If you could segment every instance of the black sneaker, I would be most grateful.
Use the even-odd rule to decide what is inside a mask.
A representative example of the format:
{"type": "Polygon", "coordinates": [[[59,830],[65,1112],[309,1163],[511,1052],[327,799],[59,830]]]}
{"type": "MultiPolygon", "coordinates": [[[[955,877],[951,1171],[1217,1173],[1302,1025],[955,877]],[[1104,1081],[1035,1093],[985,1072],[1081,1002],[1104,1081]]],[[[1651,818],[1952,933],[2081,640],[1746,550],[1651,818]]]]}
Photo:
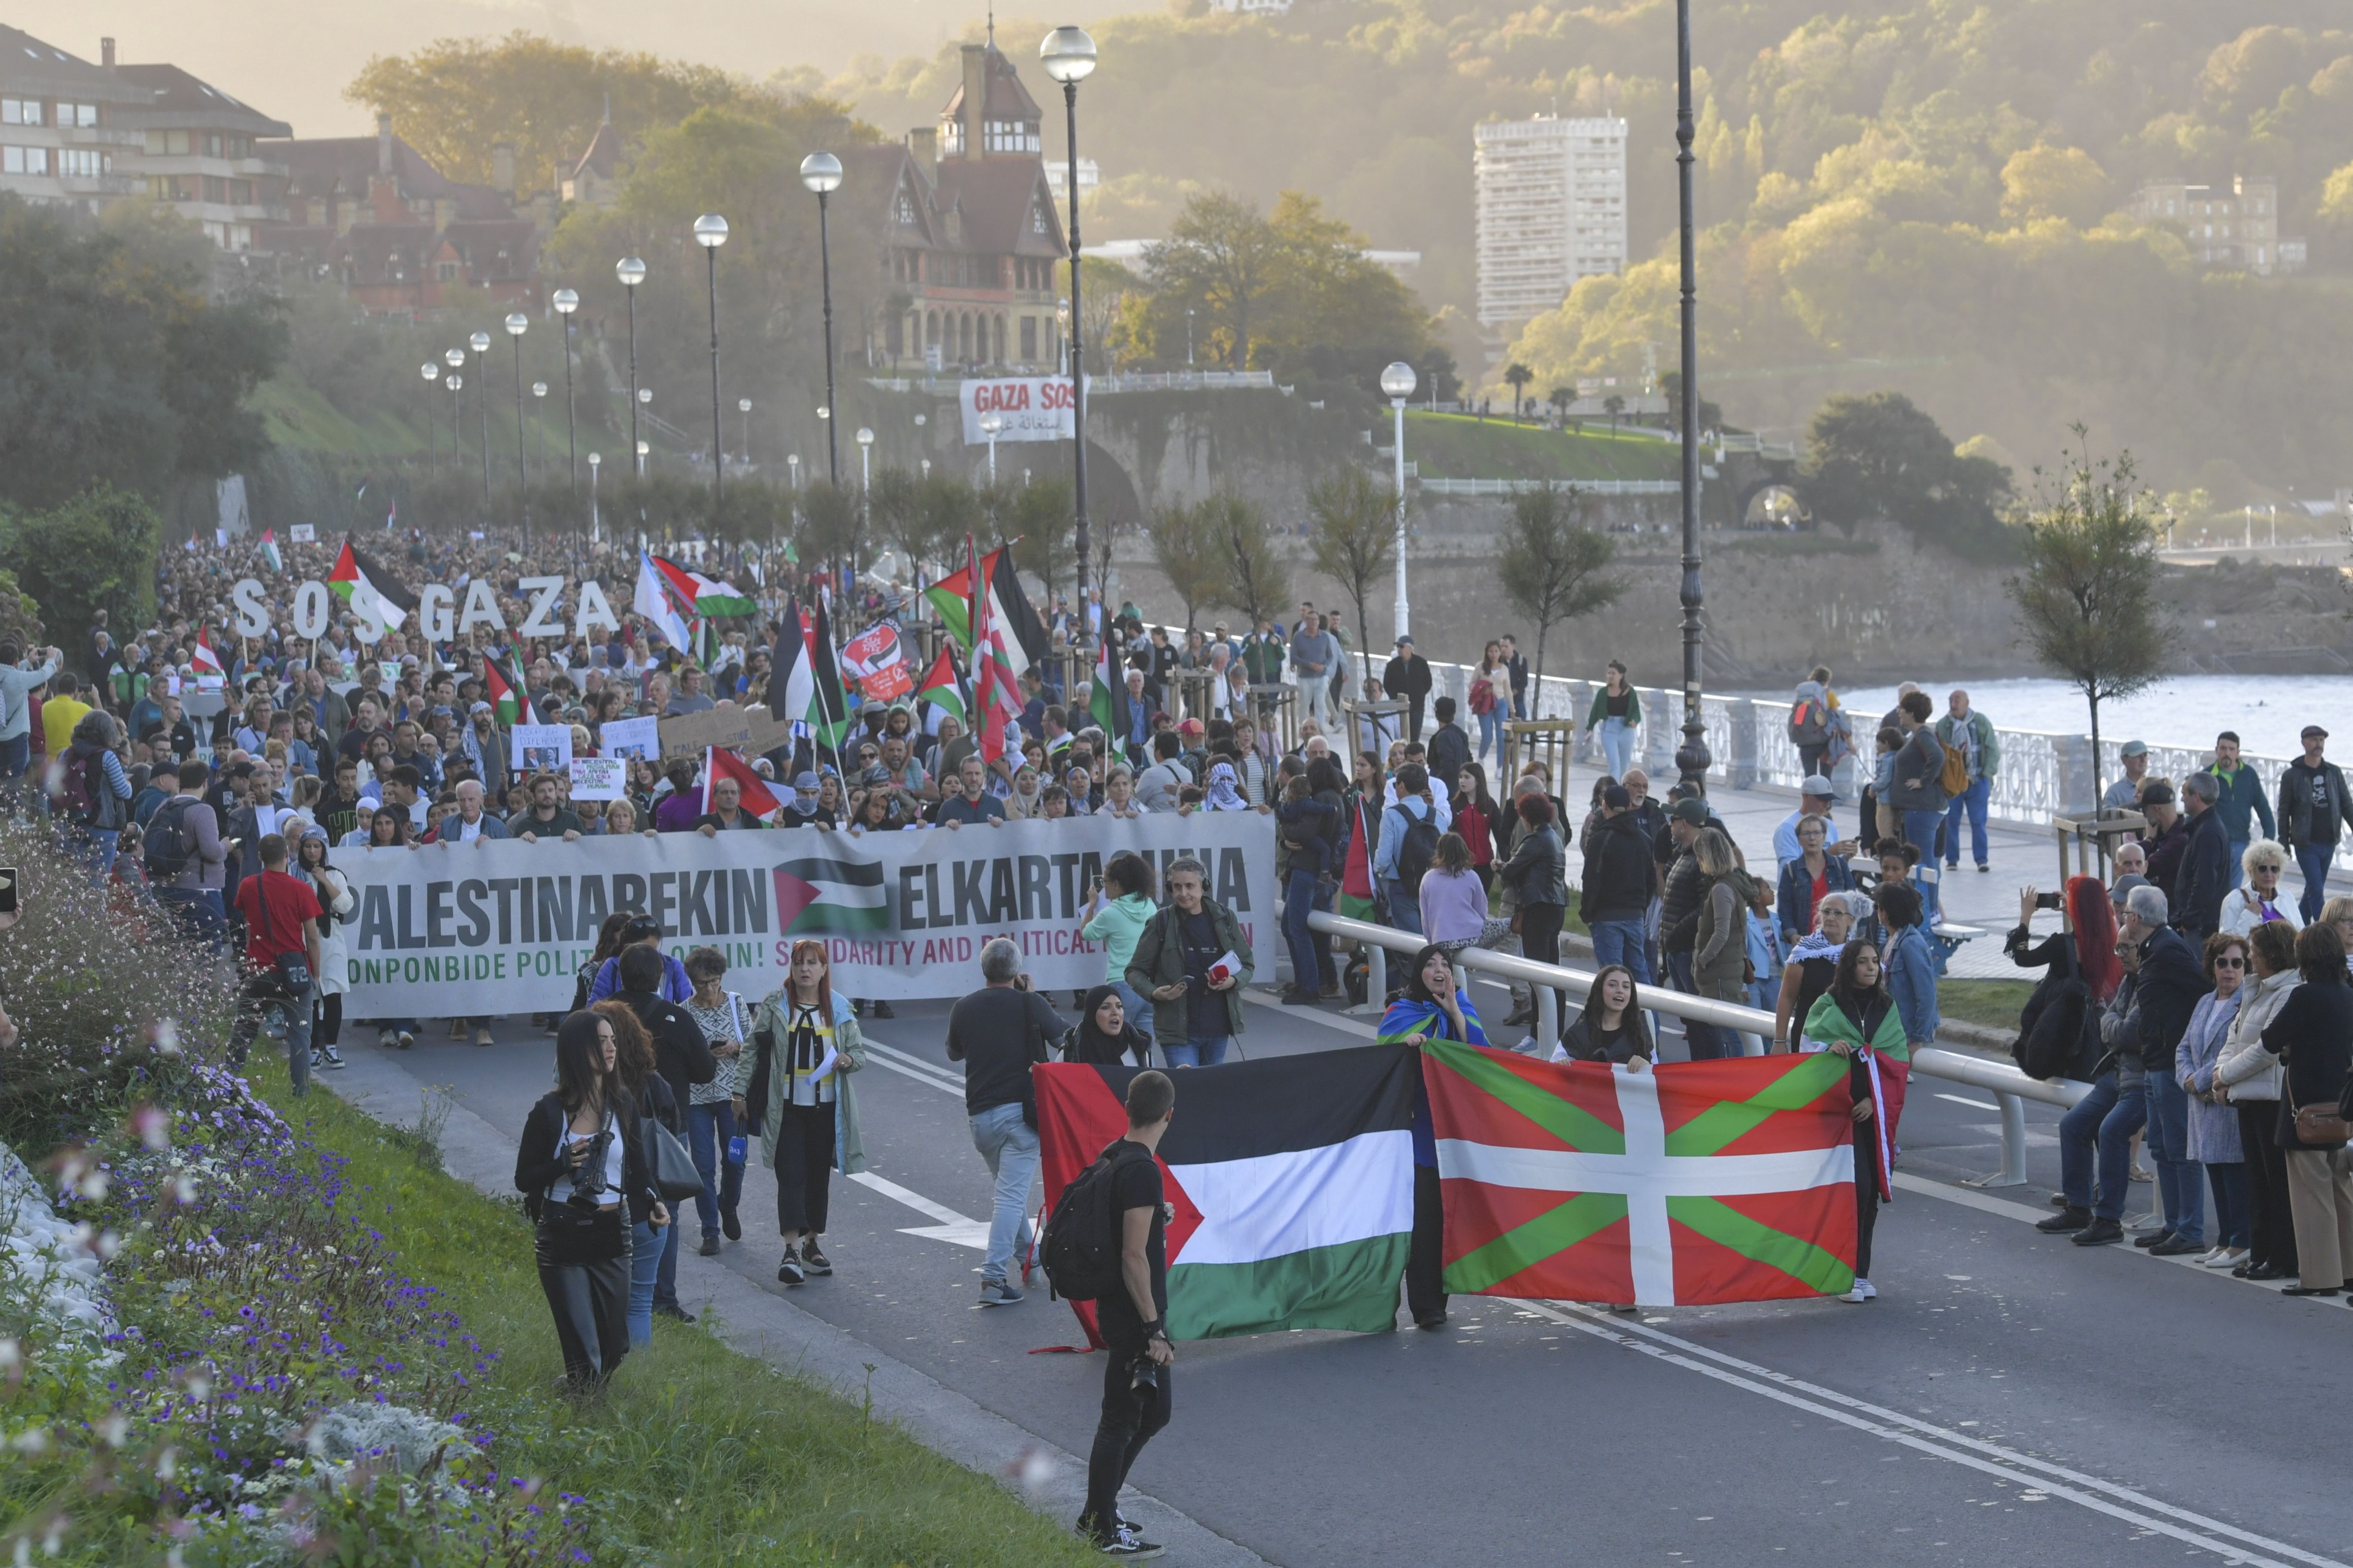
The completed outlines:
{"type": "Polygon", "coordinates": [[[895,1018],[895,1012],[887,1001],[879,999],[871,1002],[870,1016],[878,1019],[888,1020],[895,1018]]]}
{"type": "Polygon", "coordinates": [[[737,1241],[742,1239],[742,1228],[737,1212],[733,1210],[726,1210],[722,1212],[722,1231],[727,1240],[737,1241]]]}
{"type": "Polygon", "coordinates": [[[1160,1557],[1166,1549],[1161,1545],[1145,1541],[1134,1528],[1123,1521],[1108,1541],[1087,1532],[1087,1538],[1099,1553],[1108,1558],[1129,1560],[1146,1560],[1160,1557]]]}
{"type": "Polygon", "coordinates": [[[2072,1237],[2075,1245],[2085,1247],[2109,1245],[2123,1239],[2124,1232],[2117,1221],[2094,1218],[2089,1226],[2072,1237]]]}
{"type": "Polygon", "coordinates": [[[2152,1249],[2170,1239],[2171,1232],[2163,1228],[2137,1236],[2134,1240],[2134,1247],[2142,1249],[2152,1249]]]}
{"type": "Polygon", "coordinates": [[[696,1321],[695,1316],[684,1309],[681,1303],[674,1302],[656,1302],[650,1310],[656,1315],[667,1317],[682,1323],[691,1324],[696,1321]]]}
{"type": "Polygon", "coordinates": [[[1310,1006],[1318,1005],[1322,999],[1317,992],[1294,986],[1286,989],[1281,995],[1281,1005],[1288,1006],[1310,1006]]]}
{"type": "Polygon", "coordinates": [[[713,1232],[707,1232],[702,1235],[699,1250],[699,1256],[707,1257],[717,1257],[721,1250],[719,1236],[713,1232]]]}
{"type": "Polygon", "coordinates": [[[776,1274],[777,1280],[790,1287],[797,1287],[804,1284],[807,1277],[797,1247],[787,1246],[776,1274]]]}
{"type": "Polygon", "coordinates": [[[2046,1234],[2072,1234],[2088,1227],[2093,1222],[2093,1216],[2087,1209],[2070,1206],[2054,1215],[2037,1222],[2035,1228],[2046,1234]]]}
{"type": "Polygon", "coordinates": [[[810,1276],[829,1276],[834,1272],[830,1261],[821,1251],[816,1239],[812,1237],[800,1246],[800,1252],[807,1274],[810,1276]]]}
{"type": "Polygon", "coordinates": [[[335,1046],[329,1045],[319,1048],[313,1055],[313,1067],[331,1070],[343,1068],[347,1065],[335,1046]]]}

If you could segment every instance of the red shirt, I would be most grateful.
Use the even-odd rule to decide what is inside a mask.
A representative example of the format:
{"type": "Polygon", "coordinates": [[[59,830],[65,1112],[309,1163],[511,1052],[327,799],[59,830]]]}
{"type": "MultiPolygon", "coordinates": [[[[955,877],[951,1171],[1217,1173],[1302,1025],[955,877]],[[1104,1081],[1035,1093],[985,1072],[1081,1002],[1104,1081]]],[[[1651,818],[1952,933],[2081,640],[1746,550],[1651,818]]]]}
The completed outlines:
{"type": "Polygon", "coordinates": [[[246,957],[256,969],[272,968],[279,954],[307,952],[302,922],[320,918],[322,910],[311,882],[282,872],[267,870],[240,882],[235,900],[236,908],[246,920],[248,935],[246,957]]]}
{"type": "Polygon", "coordinates": [[[1465,839],[1472,865],[1482,867],[1492,863],[1493,856],[1493,836],[1483,815],[1476,806],[1465,805],[1458,807],[1453,819],[1454,830],[1465,839]]]}

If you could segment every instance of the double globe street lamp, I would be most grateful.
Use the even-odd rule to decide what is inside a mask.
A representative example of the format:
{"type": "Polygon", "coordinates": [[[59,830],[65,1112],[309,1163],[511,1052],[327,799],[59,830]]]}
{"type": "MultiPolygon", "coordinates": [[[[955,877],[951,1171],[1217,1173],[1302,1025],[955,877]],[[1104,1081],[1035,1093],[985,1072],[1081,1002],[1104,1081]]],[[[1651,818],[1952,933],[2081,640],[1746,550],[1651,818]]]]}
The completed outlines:
{"type": "Polygon", "coordinates": [[[628,363],[630,442],[632,452],[639,452],[643,448],[638,437],[637,409],[638,402],[637,357],[635,348],[635,300],[637,289],[647,277],[647,266],[641,258],[632,256],[622,258],[616,265],[616,278],[624,285],[628,300],[628,363]]]}
{"type": "Polygon", "coordinates": [[[579,295],[569,287],[555,290],[551,299],[551,304],[564,319],[565,382],[567,421],[567,481],[576,501],[576,479],[577,457],[575,416],[571,342],[573,322],[572,318],[579,304],[579,295]]]}
{"type": "Polygon", "coordinates": [[[839,486],[838,442],[829,416],[836,402],[832,304],[830,293],[828,195],[842,184],[844,168],[839,159],[829,152],[818,151],[805,157],[798,168],[803,185],[817,195],[819,206],[823,340],[826,361],[826,405],[819,412],[826,427],[829,482],[839,486]]]}
{"type": "Polygon", "coordinates": [[[1070,345],[1073,413],[1074,601],[1079,610],[1073,647],[1083,657],[1089,626],[1086,607],[1086,576],[1089,549],[1086,476],[1085,391],[1081,302],[1081,251],[1076,106],[1078,84],[1095,68],[1099,54],[1092,37],[1076,26],[1063,26],[1052,30],[1040,44],[1039,57],[1047,75],[1062,86],[1065,99],[1070,278],[1068,341],[1070,345]]]}
{"type": "Polygon", "coordinates": [[[730,236],[727,219],[715,213],[707,213],[695,219],[692,231],[697,243],[705,249],[708,263],[710,343],[712,385],[713,501],[720,500],[723,472],[723,447],[721,430],[719,343],[716,313],[716,254],[730,236]]]}

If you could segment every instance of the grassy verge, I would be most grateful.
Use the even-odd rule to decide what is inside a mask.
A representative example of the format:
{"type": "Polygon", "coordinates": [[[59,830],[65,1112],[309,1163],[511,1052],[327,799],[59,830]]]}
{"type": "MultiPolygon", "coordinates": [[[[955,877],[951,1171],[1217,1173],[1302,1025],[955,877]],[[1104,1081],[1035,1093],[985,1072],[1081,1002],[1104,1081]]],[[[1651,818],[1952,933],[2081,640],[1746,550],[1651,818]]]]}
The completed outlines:
{"type": "Polygon", "coordinates": [[[1609,433],[1607,425],[1590,426],[1583,432],[1554,431],[1535,424],[1515,426],[1506,418],[1478,419],[1470,416],[1408,412],[1407,454],[1428,477],[1541,479],[1672,479],[1677,471],[1677,448],[1654,437],[1609,433]]]}
{"type": "Polygon", "coordinates": [[[292,1099],[281,1066],[258,1074],[257,1084],[302,1139],[349,1158],[348,1178],[407,1274],[437,1289],[483,1345],[499,1352],[494,1384],[478,1408],[499,1412],[494,1460],[509,1475],[531,1475],[590,1500],[596,1561],[677,1564],[1071,1564],[1093,1560],[1061,1525],[1028,1511],[1008,1490],[941,1458],[853,1404],[732,1351],[702,1330],[658,1320],[652,1346],[631,1353],[601,1402],[577,1405],[555,1391],[561,1360],[532,1259],[530,1231],[518,1205],[494,1201],[440,1171],[415,1136],[390,1131],[324,1091],[292,1099]]]}
{"type": "Polygon", "coordinates": [[[2015,1033],[2021,1011],[2034,988],[2034,982],[2021,980],[1966,980],[1944,979],[1937,984],[1938,1006],[1942,1018],[2015,1033]]]}

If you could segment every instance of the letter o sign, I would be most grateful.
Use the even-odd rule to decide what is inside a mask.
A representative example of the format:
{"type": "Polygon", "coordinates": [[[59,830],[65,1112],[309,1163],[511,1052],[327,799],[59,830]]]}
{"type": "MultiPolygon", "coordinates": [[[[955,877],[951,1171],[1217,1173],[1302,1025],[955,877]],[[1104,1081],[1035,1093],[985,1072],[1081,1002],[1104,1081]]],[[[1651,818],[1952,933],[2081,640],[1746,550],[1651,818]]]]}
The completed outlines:
{"type": "Polygon", "coordinates": [[[330,593],[323,582],[309,579],[300,585],[293,599],[294,628],[298,636],[312,641],[322,637],[329,623],[331,598],[330,593]]]}

